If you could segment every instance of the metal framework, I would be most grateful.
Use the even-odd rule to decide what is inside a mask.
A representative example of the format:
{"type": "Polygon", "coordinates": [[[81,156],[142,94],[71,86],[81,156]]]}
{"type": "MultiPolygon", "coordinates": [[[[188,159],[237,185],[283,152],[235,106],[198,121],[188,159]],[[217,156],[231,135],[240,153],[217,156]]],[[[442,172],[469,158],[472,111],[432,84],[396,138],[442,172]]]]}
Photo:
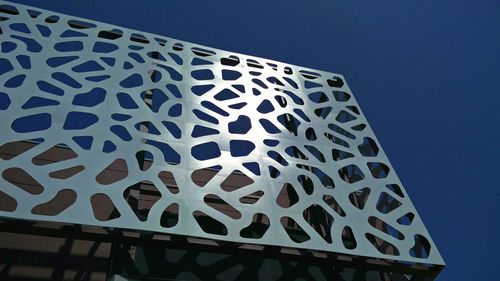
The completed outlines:
{"type": "Polygon", "coordinates": [[[198,237],[223,241],[325,251],[344,255],[442,266],[444,262],[347,85],[343,76],[269,60],[215,49],[174,39],[16,4],[0,2],[0,173],[0,216],[9,219],[58,222],[198,237]]]}

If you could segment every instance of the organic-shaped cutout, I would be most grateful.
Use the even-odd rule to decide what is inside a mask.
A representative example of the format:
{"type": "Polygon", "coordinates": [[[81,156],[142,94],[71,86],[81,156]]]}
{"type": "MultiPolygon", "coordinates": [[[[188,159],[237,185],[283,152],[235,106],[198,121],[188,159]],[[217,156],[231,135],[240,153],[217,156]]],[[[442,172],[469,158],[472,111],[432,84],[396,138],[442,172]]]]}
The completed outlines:
{"type": "Polygon", "coordinates": [[[411,225],[415,216],[413,213],[409,212],[408,213],[397,219],[397,222],[402,225],[407,225],[405,226],[411,225]]]}
{"type": "Polygon", "coordinates": [[[240,232],[240,236],[244,238],[258,239],[262,238],[268,229],[269,227],[269,219],[265,214],[261,213],[257,213],[253,215],[252,222],[247,227],[243,228],[240,232]]]}
{"type": "Polygon", "coordinates": [[[402,205],[402,203],[387,193],[386,192],[382,192],[378,200],[376,207],[378,211],[385,214],[389,213],[402,205]]]}
{"type": "Polygon", "coordinates": [[[94,215],[95,218],[100,221],[108,221],[120,217],[120,213],[112,201],[109,196],[103,193],[97,193],[92,195],[90,199],[91,204],[94,215]]]}
{"type": "Polygon", "coordinates": [[[370,194],[371,190],[367,187],[360,189],[349,194],[349,199],[352,204],[357,208],[361,210],[364,209],[366,203],[370,194]]]}
{"type": "Polygon", "coordinates": [[[238,170],[234,170],[221,184],[220,187],[221,185],[222,190],[229,192],[234,191],[254,183],[254,180],[253,180],[245,174],[238,170]]]}
{"type": "Polygon", "coordinates": [[[264,195],[264,192],[260,190],[240,198],[239,201],[244,204],[254,204],[258,202],[260,198],[264,195]]]}
{"type": "Polygon", "coordinates": [[[374,157],[378,155],[379,149],[375,142],[372,138],[366,137],[365,137],[362,144],[358,146],[358,149],[363,156],[368,157],[374,157]]]}
{"type": "Polygon", "coordinates": [[[213,142],[209,142],[196,145],[191,148],[191,152],[192,156],[198,160],[202,161],[217,158],[221,156],[221,152],[219,147],[217,143],[212,141],[213,142]]]}
{"type": "Polygon", "coordinates": [[[176,165],[180,164],[181,160],[181,156],[169,145],[165,142],[154,141],[149,139],[147,140],[142,140],[145,144],[149,145],[154,148],[161,152],[163,156],[163,160],[167,163],[172,165],[176,165]]]}
{"type": "Polygon", "coordinates": [[[66,179],[71,177],[79,173],[85,169],[86,168],[82,165],[77,165],[79,166],[76,166],[68,168],[55,171],[49,173],[49,177],[50,177],[58,179],[66,179]]]}
{"type": "Polygon", "coordinates": [[[378,179],[382,178],[386,178],[390,170],[388,166],[382,163],[374,162],[370,162],[366,164],[370,170],[371,173],[374,178],[378,179]]]}
{"type": "Polygon", "coordinates": [[[155,186],[151,181],[142,181],[134,184],[126,188],[123,193],[123,196],[127,203],[140,221],[146,221],[150,210],[157,201],[161,198],[161,194],[155,186]]]}
{"type": "MultiPolygon", "coordinates": [[[[4,160],[9,160],[15,157],[24,153],[40,144],[40,142],[28,141],[16,141],[12,142],[6,143],[0,146],[0,158],[4,160]]],[[[41,141],[43,142],[43,138],[41,141]]]]}
{"type": "Polygon", "coordinates": [[[317,138],[316,134],[313,128],[311,127],[307,129],[305,133],[307,139],[311,141],[315,141],[317,138]]]}
{"type": "Polygon", "coordinates": [[[169,228],[176,226],[178,222],[179,218],[179,206],[177,203],[173,203],[168,206],[167,207],[162,214],[160,220],[160,224],[162,227],[169,228]]]}
{"type": "Polygon", "coordinates": [[[354,157],[354,155],[353,154],[342,150],[336,149],[332,149],[332,156],[333,160],[338,161],[343,160],[345,159],[354,157]]]}
{"type": "Polygon", "coordinates": [[[355,183],[359,181],[364,179],[364,175],[363,173],[358,166],[352,164],[342,168],[338,171],[341,178],[348,183],[355,183]]]}
{"type": "Polygon", "coordinates": [[[216,210],[229,217],[234,219],[238,219],[241,218],[241,213],[236,209],[224,200],[218,196],[214,194],[208,194],[204,196],[204,201],[207,205],[216,210]]]}
{"type": "Polygon", "coordinates": [[[303,216],[307,223],[328,243],[332,243],[331,230],[332,225],[335,219],[325,210],[321,206],[314,204],[306,208],[303,212],[303,216]]]}
{"type": "Polygon", "coordinates": [[[280,222],[282,226],[292,241],[298,243],[302,243],[306,241],[310,240],[310,236],[300,227],[294,219],[290,217],[285,216],[280,219],[280,222]]]}
{"type": "Polygon", "coordinates": [[[314,191],[314,184],[313,182],[308,176],[304,175],[299,175],[298,177],[297,175],[297,180],[301,185],[303,188],[305,193],[309,195],[311,195],[314,191]]]}
{"type": "Polygon", "coordinates": [[[201,187],[204,187],[210,180],[214,178],[216,174],[220,171],[222,167],[220,166],[211,166],[213,167],[209,167],[196,170],[192,172],[191,177],[192,181],[197,185],[201,187]]]}
{"type": "Polygon", "coordinates": [[[344,110],[341,110],[337,116],[335,120],[341,123],[346,123],[357,119],[357,117],[348,112],[344,110]]]}
{"type": "Polygon", "coordinates": [[[386,187],[402,198],[404,198],[405,197],[403,192],[401,188],[400,189],[399,185],[395,184],[387,184],[386,187]]]}
{"type": "Polygon", "coordinates": [[[105,185],[109,185],[122,180],[128,176],[128,167],[126,161],[120,158],[115,160],[100,172],[96,177],[96,181],[101,184],[105,185]]]}
{"type": "Polygon", "coordinates": [[[0,211],[8,212],[12,212],[16,210],[17,208],[17,200],[0,190],[0,211]]]}
{"type": "Polygon", "coordinates": [[[46,113],[39,113],[41,114],[36,114],[25,116],[20,117],[13,121],[11,127],[15,132],[20,133],[28,133],[46,130],[51,127],[52,122],[52,118],[50,114],[46,113]]]}
{"type": "Polygon", "coordinates": [[[279,193],[276,199],[276,203],[281,207],[284,208],[288,208],[296,204],[299,200],[299,196],[292,185],[289,183],[285,183],[279,193]]]}
{"type": "Polygon", "coordinates": [[[333,196],[329,195],[323,195],[322,200],[331,207],[339,216],[344,217],[346,216],[346,214],[340,205],[335,199],[333,196]]]}
{"type": "Polygon", "coordinates": [[[365,236],[374,247],[382,254],[397,256],[399,256],[399,250],[392,244],[370,233],[366,233],[365,236]]]}
{"type": "Polygon", "coordinates": [[[290,146],[285,149],[285,152],[290,156],[298,159],[309,160],[309,159],[300,149],[295,146],[290,146]]]}
{"type": "Polygon", "coordinates": [[[321,162],[325,162],[325,158],[323,154],[315,147],[310,145],[304,145],[305,148],[315,157],[321,162]]]}
{"type": "Polygon", "coordinates": [[[245,140],[231,140],[230,143],[230,148],[231,156],[236,157],[241,157],[249,155],[255,148],[256,147],[253,143],[253,142],[245,140]]]}
{"type": "Polygon", "coordinates": [[[368,219],[369,224],[373,227],[395,238],[399,240],[404,240],[405,238],[403,234],[399,231],[381,219],[373,216],[370,216],[368,219]]]}
{"type": "Polygon", "coordinates": [[[193,215],[196,221],[203,231],[210,234],[221,235],[227,235],[228,231],[226,226],[222,223],[204,213],[200,211],[194,211],[193,215]]]}
{"type": "Polygon", "coordinates": [[[352,230],[349,226],[345,226],[342,231],[342,241],[345,248],[351,250],[355,249],[357,247],[357,243],[352,230]]]}
{"type": "Polygon", "coordinates": [[[45,188],[39,183],[29,174],[25,170],[15,167],[17,168],[9,168],[3,171],[2,176],[5,180],[23,190],[31,194],[36,195],[42,193],[45,188]]]}
{"type": "Polygon", "coordinates": [[[40,204],[34,207],[31,211],[33,214],[37,215],[54,216],[58,215],[68,208],[76,202],[77,195],[75,191],[70,189],[62,189],[50,200],[48,202],[40,204]]]}
{"type": "Polygon", "coordinates": [[[428,258],[430,253],[431,247],[431,246],[428,240],[423,236],[418,234],[414,236],[414,245],[410,250],[410,254],[412,257],[419,258],[428,258]]]}
{"type": "Polygon", "coordinates": [[[333,143],[339,145],[349,148],[349,144],[345,141],[328,133],[324,133],[324,136],[333,143]]]}
{"type": "Polygon", "coordinates": [[[160,179],[168,190],[173,194],[178,194],[179,192],[179,187],[176,181],[172,172],[166,171],[161,171],[158,175],[160,179]]]}
{"type": "Polygon", "coordinates": [[[355,135],[354,135],[346,130],[337,125],[333,124],[328,124],[328,128],[329,128],[333,131],[337,133],[350,139],[355,139],[355,135]]]}
{"type": "Polygon", "coordinates": [[[136,154],[135,154],[138,166],[141,171],[147,171],[152,165],[154,158],[153,154],[145,150],[143,150],[136,152],[136,154]]]}
{"type": "Polygon", "coordinates": [[[246,134],[251,128],[251,122],[249,117],[242,115],[240,115],[237,120],[233,121],[228,124],[228,129],[230,133],[235,134],[246,134]]]}
{"type": "Polygon", "coordinates": [[[316,167],[298,164],[297,163],[297,167],[311,172],[319,179],[321,183],[325,188],[332,189],[336,186],[335,185],[333,180],[330,176],[325,173],[320,169],[316,167]]]}

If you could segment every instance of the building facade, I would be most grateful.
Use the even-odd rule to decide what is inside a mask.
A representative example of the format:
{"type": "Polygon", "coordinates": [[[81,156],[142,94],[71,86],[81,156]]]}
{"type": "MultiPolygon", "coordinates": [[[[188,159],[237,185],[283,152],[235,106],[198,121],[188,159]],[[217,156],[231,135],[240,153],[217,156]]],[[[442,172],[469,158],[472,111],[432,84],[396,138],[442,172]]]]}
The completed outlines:
{"type": "Polygon", "coordinates": [[[342,75],[215,49],[170,38],[2,1],[0,8],[1,47],[0,62],[0,206],[1,227],[0,276],[7,280],[374,280],[432,280],[444,265],[443,261],[394,170],[380,146],[342,75]]]}

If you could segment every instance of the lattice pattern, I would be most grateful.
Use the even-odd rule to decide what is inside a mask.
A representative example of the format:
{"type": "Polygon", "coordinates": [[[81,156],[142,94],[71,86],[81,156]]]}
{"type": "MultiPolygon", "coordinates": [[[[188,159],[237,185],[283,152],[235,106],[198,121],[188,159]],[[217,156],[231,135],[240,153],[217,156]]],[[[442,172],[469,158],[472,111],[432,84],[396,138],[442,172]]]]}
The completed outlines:
{"type": "Polygon", "coordinates": [[[324,250],[355,255],[431,263],[443,262],[396,175],[366,121],[342,76],[210,48],[159,36],[13,4],[3,4],[1,9],[0,100],[0,167],[2,176],[0,180],[1,216],[21,219],[54,221],[162,232],[242,242],[324,250]]]}

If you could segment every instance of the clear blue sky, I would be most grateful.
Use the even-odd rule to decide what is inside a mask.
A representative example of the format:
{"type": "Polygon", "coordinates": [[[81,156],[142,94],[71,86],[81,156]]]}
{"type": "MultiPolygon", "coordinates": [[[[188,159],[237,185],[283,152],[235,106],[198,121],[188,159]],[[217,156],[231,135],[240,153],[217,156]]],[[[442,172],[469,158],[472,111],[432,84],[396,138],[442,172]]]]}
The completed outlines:
{"type": "Polygon", "coordinates": [[[223,49],[343,74],[411,197],[447,264],[438,281],[473,280],[494,280],[498,278],[499,227],[500,185],[497,176],[500,165],[500,0],[422,0],[418,1],[328,0],[297,1],[293,0],[205,1],[172,0],[168,1],[80,0],[69,1],[51,0],[39,1],[17,0],[17,2],[105,22],[223,49]]]}

